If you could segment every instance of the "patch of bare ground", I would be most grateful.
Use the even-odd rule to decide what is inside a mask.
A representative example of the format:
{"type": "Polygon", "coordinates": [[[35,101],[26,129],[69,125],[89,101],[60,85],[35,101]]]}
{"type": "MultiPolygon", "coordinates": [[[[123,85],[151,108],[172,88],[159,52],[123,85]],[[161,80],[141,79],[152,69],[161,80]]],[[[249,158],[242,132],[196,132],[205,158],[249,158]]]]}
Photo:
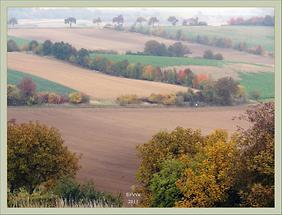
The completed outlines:
{"type": "Polygon", "coordinates": [[[195,108],[108,108],[104,109],[96,108],[34,108],[24,107],[8,108],[8,119],[14,119],[18,122],[37,121],[58,128],[62,135],[66,145],[73,151],[83,155],[80,163],[83,168],[79,171],[78,178],[79,180],[93,179],[98,190],[123,193],[130,192],[130,187],[136,183],[135,178],[135,173],[138,167],[138,159],[136,155],[136,145],[146,143],[155,133],[161,130],[171,130],[179,126],[196,129],[201,129],[204,134],[210,133],[213,129],[221,128],[231,132],[235,130],[237,124],[244,127],[248,126],[245,122],[231,119],[245,112],[247,106],[238,106],[236,107],[217,107],[195,108]]]}
{"type": "MultiPolygon", "coordinates": [[[[109,29],[91,28],[41,28],[15,29],[8,29],[8,35],[29,39],[39,40],[43,41],[48,39],[54,41],[62,41],[67,42],[77,48],[83,48],[95,50],[114,50],[123,53],[127,51],[143,51],[145,43],[149,40],[156,40],[167,45],[177,42],[174,40],[166,39],[154,36],[143,35],[138,33],[124,32],[117,31],[109,29]]],[[[221,53],[227,61],[228,60],[251,63],[257,63],[273,65],[275,59],[268,56],[260,56],[238,51],[231,49],[219,48],[188,42],[182,42],[188,46],[192,52],[192,56],[203,56],[204,50],[210,49],[217,53],[221,53]]]]}
{"type": "Polygon", "coordinates": [[[130,79],[106,75],[101,73],[75,66],[71,64],[51,58],[22,53],[10,52],[12,53],[8,53],[8,68],[16,70],[41,77],[42,78],[58,83],[84,93],[90,96],[94,99],[114,99],[121,95],[130,94],[135,94],[139,96],[148,96],[152,93],[160,93],[167,94],[182,91],[187,91],[187,88],[185,87],[157,82],[130,79]]]}

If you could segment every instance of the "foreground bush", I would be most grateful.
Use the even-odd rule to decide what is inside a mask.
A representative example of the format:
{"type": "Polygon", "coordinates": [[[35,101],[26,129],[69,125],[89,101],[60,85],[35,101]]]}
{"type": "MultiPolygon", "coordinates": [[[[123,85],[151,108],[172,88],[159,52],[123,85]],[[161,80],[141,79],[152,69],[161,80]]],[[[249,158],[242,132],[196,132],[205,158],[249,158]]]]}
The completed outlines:
{"type": "Polygon", "coordinates": [[[71,178],[62,178],[62,179],[58,181],[58,182],[53,189],[54,193],[60,197],[62,199],[69,205],[73,207],[77,204],[83,204],[92,203],[93,205],[99,203],[102,205],[105,205],[113,207],[121,207],[122,205],[122,199],[121,195],[115,196],[114,196],[109,193],[101,192],[97,191],[93,182],[89,181],[83,184],[78,183],[75,179],[71,178]]]}
{"type": "Polygon", "coordinates": [[[33,192],[35,188],[44,182],[55,181],[64,176],[69,175],[74,176],[79,168],[77,154],[70,152],[66,146],[64,146],[64,142],[58,130],[52,127],[49,127],[43,124],[39,124],[38,122],[33,122],[18,124],[11,120],[8,124],[7,143],[8,149],[7,153],[8,161],[8,186],[12,192],[22,188],[26,189],[29,193],[33,192]]]}
{"type": "Polygon", "coordinates": [[[200,130],[177,128],[171,132],[162,131],[153,136],[151,140],[137,147],[138,155],[141,160],[139,168],[137,172],[137,179],[140,185],[137,189],[141,194],[141,202],[139,206],[150,207],[274,207],[274,113],[274,102],[260,104],[246,111],[246,114],[238,118],[246,120],[251,124],[248,129],[239,128],[230,138],[226,131],[219,129],[214,131],[208,135],[202,135],[200,130]]]}
{"type": "MultiPolygon", "coordinates": [[[[122,203],[121,198],[112,196],[110,194],[106,194],[96,191],[95,190],[95,195],[100,194],[99,198],[91,198],[75,200],[63,198],[56,194],[52,190],[46,191],[41,190],[35,191],[31,194],[26,191],[22,189],[19,192],[15,193],[8,192],[8,207],[25,208],[71,208],[69,207],[78,208],[98,208],[117,207],[121,207],[122,203]]],[[[93,192],[92,189],[89,193],[91,194],[93,192]]]]}
{"type": "Polygon", "coordinates": [[[137,95],[125,95],[118,97],[116,100],[118,104],[124,106],[124,105],[135,104],[139,104],[141,103],[141,99],[138,98],[137,95]]]}

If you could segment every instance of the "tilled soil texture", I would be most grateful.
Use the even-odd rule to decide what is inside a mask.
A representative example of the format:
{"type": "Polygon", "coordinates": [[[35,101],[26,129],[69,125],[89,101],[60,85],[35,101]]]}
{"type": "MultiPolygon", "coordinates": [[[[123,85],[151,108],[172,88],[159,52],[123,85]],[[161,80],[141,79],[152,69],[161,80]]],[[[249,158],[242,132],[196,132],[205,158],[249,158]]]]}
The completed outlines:
{"type": "Polygon", "coordinates": [[[37,121],[58,128],[62,135],[65,142],[69,149],[82,155],[80,162],[82,167],[77,177],[81,180],[93,179],[98,190],[109,191],[114,193],[119,192],[123,193],[130,192],[131,186],[136,183],[135,178],[135,174],[138,167],[138,159],[136,153],[136,145],[145,143],[150,140],[153,135],[162,130],[172,130],[179,126],[187,128],[200,129],[206,134],[217,128],[225,129],[230,132],[236,131],[236,124],[246,128],[247,122],[236,120],[232,120],[233,117],[244,113],[247,108],[246,106],[238,107],[219,107],[197,108],[92,108],[66,108],[54,107],[38,108],[22,107],[8,108],[8,119],[16,119],[17,122],[37,121]]]}
{"type": "Polygon", "coordinates": [[[130,94],[135,94],[138,96],[148,96],[153,93],[158,93],[167,94],[182,91],[187,91],[187,87],[185,87],[169,84],[157,82],[130,79],[106,75],[95,71],[86,69],[72,65],[68,63],[51,58],[37,56],[29,54],[12,52],[8,54],[8,68],[38,76],[84,93],[95,99],[116,99],[118,96],[130,94]]]}
{"type": "MultiPolygon", "coordinates": [[[[109,29],[91,28],[34,28],[22,29],[8,29],[8,35],[14,36],[30,40],[38,40],[42,41],[49,40],[58,42],[62,41],[67,42],[77,48],[84,48],[92,50],[113,50],[124,54],[127,51],[143,51],[146,42],[150,40],[156,40],[167,45],[175,43],[175,40],[165,39],[160,37],[144,35],[138,33],[126,32],[122,32],[109,29]]],[[[240,61],[240,62],[253,63],[267,64],[271,65],[274,64],[274,58],[266,56],[260,56],[237,51],[233,49],[220,48],[203,45],[195,43],[185,42],[181,42],[187,45],[192,52],[192,56],[203,56],[204,50],[205,52],[208,48],[214,52],[223,54],[225,60],[240,61]]]]}

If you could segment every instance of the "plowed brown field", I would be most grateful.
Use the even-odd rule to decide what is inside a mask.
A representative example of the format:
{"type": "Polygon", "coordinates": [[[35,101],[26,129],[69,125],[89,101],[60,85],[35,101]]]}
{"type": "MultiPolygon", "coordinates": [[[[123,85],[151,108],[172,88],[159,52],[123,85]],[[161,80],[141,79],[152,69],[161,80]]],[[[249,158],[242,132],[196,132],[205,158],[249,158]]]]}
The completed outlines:
{"type": "MultiPolygon", "coordinates": [[[[60,42],[61,41],[67,42],[77,48],[84,48],[94,50],[114,50],[123,53],[127,51],[143,51],[145,43],[149,40],[156,40],[167,45],[175,42],[176,41],[153,36],[149,36],[136,33],[122,32],[109,29],[89,28],[31,28],[29,29],[8,29],[8,35],[19,37],[31,40],[32,39],[44,41],[48,39],[54,41],[60,42]]],[[[274,58],[259,56],[229,49],[219,48],[193,43],[184,42],[183,43],[189,46],[189,48],[192,52],[192,56],[203,56],[204,50],[210,49],[214,51],[223,54],[225,60],[237,61],[251,63],[269,64],[270,65],[274,64],[274,58]]]]}
{"type": "Polygon", "coordinates": [[[106,191],[117,192],[130,192],[130,188],[135,182],[135,173],[138,167],[138,160],[136,154],[136,146],[147,141],[157,132],[161,130],[171,130],[179,126],[196,129],[199,128],[206,134],[214,129],[219,128],[225,129],[230,132],[236,130],[236,125],[247,126],[243,121],[232,120],[232,117],[241,114],[247,109],[246,105],[239,107],[186,108],[108,108],[104,109],[90,108],[8,108],[8,119],[14,118],[19,122],[33,121],[37,120],[48,125],[53,126],[59,129],[67,146],[72,150],[83,155],[80,162],[82,166],[78,176],[79,180],[93,179],[96,185],[97,189],[106,191]]]}
{"type": "Polygon", "coordinates": [[[41,57],[29,54],[12,52],[8,54],[8,68],[9,68],[27,73],[52,81],[85,93],[93,98],[100,99],[114,99],[121,95],[128,94],[135,94],[139,96],[147,96],[153,93],[161,93],[166,94],[181,91],[185,91],[188,89],[185,87],[162,83],[140,80],[128,79],[106,75],[90,70],[85,69],[57,60],[51,58],[41,57]]]}

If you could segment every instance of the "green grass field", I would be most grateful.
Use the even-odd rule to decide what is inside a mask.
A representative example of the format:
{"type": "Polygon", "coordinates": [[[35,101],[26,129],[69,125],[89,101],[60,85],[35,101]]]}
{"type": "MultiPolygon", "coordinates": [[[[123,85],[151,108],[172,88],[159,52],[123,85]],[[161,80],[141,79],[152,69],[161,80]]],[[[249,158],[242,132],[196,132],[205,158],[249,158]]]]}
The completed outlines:
{"type": "Polygon", "coordinates": [[[67,95],[72,92],[74,92],[76,91],[72,89],[56,83],[39,77],[21,72],[9,69],[8,70],[7,79],[7,83],[17,85],[24,77],[28,77],[32,79],[36,85],[37,89],[36,88],[37,92],[54,92],[63,95],[67,95]]]}
{"type": "Polygon", "coordinates": [[[12,39],[13,40],[17,43],[17,45],[21,47],[28,44],[31,40],[29,40],[13,36],[8,36],[8,40],[12,39]]]}
{"type": "MultiPolygon", "coordinates": [[[[178,30],[182,30],[182,34],[183,33],[189,38],[195,38],[199,35],[202,36],[206,36],[210,38],[217,37],[219,38],[224,37],[230,38],[234,44],[241,42],[246,42],[247,46],[251,48],[261,44],[266,50],[273,52],[274,48],[274,28],[265,26],[182,26],[161,26],[166,32],[169,35],[175,36],[178,30]]],[[[145,28],[147,27],[142,27],[145,28]]]]}
{"type": "Polygon", "coordinates": [[[253,91],[255,90],[259,91],[261,95],[260,98],[263,99],[267,99],[274,98],[275,92],[275,80],[274,73],[268,72],[264,73],[240,73],[239,76],[241,78],[240,83],[243,87],[244,86],[247,93],[248,94],[253,91]]]}
{"type": "Polygon", "coordinates": [[[194,65],[211,66],[220,67],[226,62],[217,60],[200,59],[197,59],[185,57],[174,57],[156,56],[136,55],[113,54],[99,54],[94,53],[90,56],[94,57],[99,56],[104,57],[115,62],[124,60],[128,60],[131,64],[132,63],[151,64],[151,65],[156,66],[163,67],[181,65],[194,65]]]}

